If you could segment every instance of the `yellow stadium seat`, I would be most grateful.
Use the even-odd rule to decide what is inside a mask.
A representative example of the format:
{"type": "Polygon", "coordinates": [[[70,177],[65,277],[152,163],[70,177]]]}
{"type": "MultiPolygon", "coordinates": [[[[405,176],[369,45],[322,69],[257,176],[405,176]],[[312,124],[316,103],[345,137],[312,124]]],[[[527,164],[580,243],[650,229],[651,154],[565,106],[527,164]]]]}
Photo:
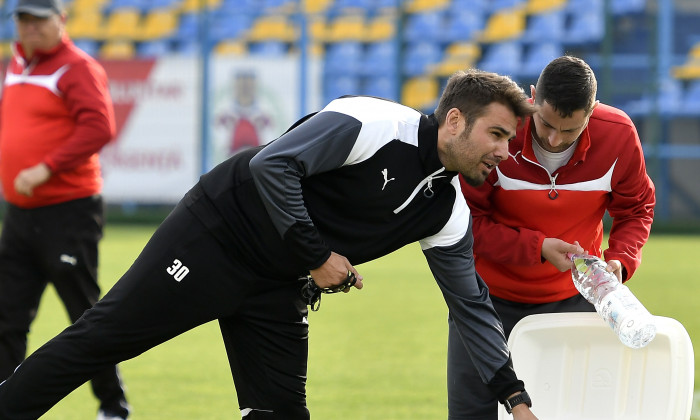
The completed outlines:
{"type": "Polygon", "coordinates": [[[449,6],[450,2],[449,0],[409,0],[405,6],[405,11],[409,13],[421,13],[427,11],[439,9],[443,9],[449,6]]]}
{"type": "Polygon", "coordinates": [[[91,11],[101,11],[104,7],[111,0],[73,0],[70,5],[69,16],[74,14],[78,14],[91,11]]]}
{"type": "Polygon", "coordinates": [[[126,8],[113,11],[106,19],[105,39],[110,40],[126,39],[127,40],[139,40],[141,36],[140,30],[141,18],[140,11],[133,8],[126,8]]]}
{"type": "Polygon", "coordinates": [[[85,10],[78,13],[74,13],[68,16],[66,26],[66,30],[72,39],[91,39],[100,40],[104,39],[104,35],[103,14],[98,10],[85,10]]]}
{"type": "Polygon", "coordinates": [[[445,55],[442,61],[435,66],[432,70],[432,74],[439,77],[448,77],[457,71],[475,67],[477,62],[481,56],[481,49],[478,44],[469,42],[456,42],[448,46],[445,50],[445,55]]]}
{"type": "Polygon", "coordinates": [[[104,43],[99,51],[100,58],[107,59],[129,59],[135,57],[135,47],[133,42],[125,40],[112,40],[104,43]]]}
{"type": "Polygon", "coordinates": [[[567,4],[567,0],[528,0],[528,1],[525,7],[528,14],[534,14],[543,13],[563,8],[567,4]]]}
{"type": "Polygon", "coordinates": [[[0,45],[0,59],[9,59],[12,55],[12,51],[10,46],[11,42],[1,42],[0,45]]]}
{"type": "Polygon", "coordinates": [[[216,54],[221,55],[244,55],[248,52],[247,45],[243,42],[239,40],[231,40],[229,41],[223,41],[217,44],[214,50],[216,54]]]}
{"type": "Polygon", "coordinates": [[[222,0],[183,0],[181,10],[184,13],[191,13],[196,12],[202,9],[202,3],[206,2],[206,7],[210,10],[218,8],[221,4],[222,0]]]}
{"type": "Polygon", "coordinates": [[[325,12],[331,4],[333,0],[302,0],[302,10],[307,14],[319,14],[325,12]]]}
{"type": "Polygon", "coordinates": [[[434,105],[438,98],[439,83],[437,79],[432,77],[416,77],[408,80],[403,84],[401,92],[401,103],[416,109],[421,110],[434,105]]]}
{"type": "Polygon", "coordinates": [[[480,35],[478,40],[485,43],[498,42],[519,37],[524,32],[526,25],[526,15],[524,9],[520,8],[510,9],[497,12],[490,16],[487,22],[484,30],[480,35]]]}
{"type": "Polygon", "coordinates": [[[686,61],[683,65],[672,67],[672,73],[673,77],[679,79],[696,79],[700,78],[700,42],[697,42],[690,50],[687,56],[686,61]]]}
{"type": "Polygon", "coordinates": [[[255,42],[272,40],[290,42],[295,40],[297,31],[289,19],[289,18],[283,15],[271,15],[269,16],[263,16],[255,20],[252,27],[249,32],[248,36],[248,40],[255,42]]]}
{"type": "Polygon", "coordinates": [[[312,16],[307,19],[307,27],[308,35],[312,42],[323,42],[327,41],[328,37],[327,32],[327,25],[326,21],[324,17],[320,15],[315,15],[317,16],[312,16]]]}
{"type": "Polygon", "coordinates": [[[397,18],[390,14],[384,14],[376,17],[366,24],[366,31],[364,39],[367,42],[375,42],[388,40],[394,37],[396,33],[396,20],[397,18]]]}
{"type": "Polygon", "coordinates": [[[178,20],[177,14],[174,10],[164,9],[160,9],[149,13],[144,17],[141,32],[141,40],[148,40],[157,39],[169,36],[177,30],[178,20]]]}
{"type": "Polygon", "coordinates": [[[360,14],[351,14],[349,15],[343,15],[339,16],[329,23],[327,34],[329,42],[352,41],[363,41],[366,33],[365,18],[360,14]]]}

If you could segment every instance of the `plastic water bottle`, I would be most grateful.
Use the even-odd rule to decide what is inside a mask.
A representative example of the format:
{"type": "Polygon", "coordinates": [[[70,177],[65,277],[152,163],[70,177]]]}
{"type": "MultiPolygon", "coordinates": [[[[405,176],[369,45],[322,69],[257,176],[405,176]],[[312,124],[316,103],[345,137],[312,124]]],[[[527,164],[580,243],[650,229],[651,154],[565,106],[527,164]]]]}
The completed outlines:
{"type": "Polygon", "coordinates": [[[567,254],[572,261],[572,276],[573,282],[578,291],[593,305],[600,316],[605,320],[618,336],[622,343],[631,348],[642,348],[652,341],[656,333],[655,319],[634,295],[629,288],[621,283],[614,274],[606,271],[607,263],[596,256],[576,254],[567,254]]]}

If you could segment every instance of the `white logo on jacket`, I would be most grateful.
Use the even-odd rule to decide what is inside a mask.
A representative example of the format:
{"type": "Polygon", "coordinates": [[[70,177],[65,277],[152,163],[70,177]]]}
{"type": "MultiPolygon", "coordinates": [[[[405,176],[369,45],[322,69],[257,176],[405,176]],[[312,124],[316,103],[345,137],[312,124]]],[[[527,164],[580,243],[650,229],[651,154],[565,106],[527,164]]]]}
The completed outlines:
{"type": "Polygon", "coordinates": [[[388,183],[389,182],[395,180],[395,178],[394,177],[390,178],[388,178],[388,169],[384,168],[381,172],[384,178],[384,183],[382,187],[382,191],[383,191],[388,183]]]}

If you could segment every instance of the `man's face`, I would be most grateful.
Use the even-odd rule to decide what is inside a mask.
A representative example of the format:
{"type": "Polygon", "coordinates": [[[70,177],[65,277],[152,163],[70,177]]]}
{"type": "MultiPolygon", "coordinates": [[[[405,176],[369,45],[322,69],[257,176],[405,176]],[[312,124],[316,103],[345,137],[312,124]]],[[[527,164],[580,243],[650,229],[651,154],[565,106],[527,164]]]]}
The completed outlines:
{"type": "Polygon", "coordinates": [[[545,100],[541,105],[535,104],[536,111],[533,115],[534,128],[533,135],[534,139],[543,149],[554,153],[563,151],[569,148],[578,138],[586,127],[588,123],[590,115],[586,113],[583,109],[575,111],[571,117],[563,117],[545,100]]]}
{"type": "Polygon", "coordinates": [[[486,107],[485,113],[474,122],[471,127],[467,127],[457,136],[447,143],[448,154],[451,158],[449,163],[450,167],[445,165],[448,170],[460,172],[468,183],[473,186],[478,186],[482,184],[493,169],[502,161],[508,159],[508,143],[515,136],[518,120],[514,113],[505,105],[498,103],[492,103],[486,107]]]}
{"type": "Polygon", "coordinates": [[[31,56],[37,50],[49,50],[59,44],[62,37],[65,20],[63,16],[56,14],[46,17],[39,17],[31,15],[27,13],[19,13],[16,17],[16,24],[18,36],[18,40],[27,55],[31,56]]]}

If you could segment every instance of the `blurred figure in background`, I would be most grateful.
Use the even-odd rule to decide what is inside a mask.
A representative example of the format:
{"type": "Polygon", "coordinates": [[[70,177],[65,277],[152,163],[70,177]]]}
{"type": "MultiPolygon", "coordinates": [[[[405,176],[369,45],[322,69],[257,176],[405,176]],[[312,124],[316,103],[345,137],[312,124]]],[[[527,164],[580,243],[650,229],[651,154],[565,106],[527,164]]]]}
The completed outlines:
{"type": "MultiPolygon", "coordinates": [[[[494,306],[502,320],[507,338],[517,322],[528,315],[543,313],[596,311],[575,288],[570,273],[571,261],[565,254],[586,251],[597,256],[604,255],[608,269],[622,281],[628,281],[640,264],[642,247],[648,239],[654,214],[655,188],[646,171],[642,147],[635,127],[625,112],[596,101],[597,83],[594,73],[587,63],[575,57],[564,56],[551,61],[541,73],[536,87],[531,86],[531,97],[536,110],[509,146],[510,158],[493,171],[482,186],[472,186],[461,179],[463,193],[473,213],[476,267],[489,287],[494,306]],[[606,251],[602,254],[603,228],[602,219],[607,210],[613,221],[606,251]]],[[[454,328],[451,324],[449,361],[463,366],[450,372],[448,381],[463,385],[452,388],[469,394],[463,399],[471,404],[450,405],[450,419],[497,419],[497,402],[478,380],[478,373],[460,343],[454,328]]]]}
{"type": "MultiPolygon", "coordinates": [[[[103,220],[102,182],[98,153],[115,135],[114,115],[105,72],[97,62],[73,45],[65,32],[66,14],[60,0],[20,0],[13,13],[17,28],[18,38],[4,84],[0,106],[0,175],[4,196],[8,204],[0,239],[0,381],[10,376],[26,355],[28,333],[46,286],[50,282],[65,305],[71,321],[75,321],[99,299],[100,291],[97,280],[98,264],[98,243],[102,236],[103,220]]],[[[93,390],[100,403],[98,419],[126,419],[129,411],[117,367],[113,365],[97,374],[92,381],[93,390]]]]}

